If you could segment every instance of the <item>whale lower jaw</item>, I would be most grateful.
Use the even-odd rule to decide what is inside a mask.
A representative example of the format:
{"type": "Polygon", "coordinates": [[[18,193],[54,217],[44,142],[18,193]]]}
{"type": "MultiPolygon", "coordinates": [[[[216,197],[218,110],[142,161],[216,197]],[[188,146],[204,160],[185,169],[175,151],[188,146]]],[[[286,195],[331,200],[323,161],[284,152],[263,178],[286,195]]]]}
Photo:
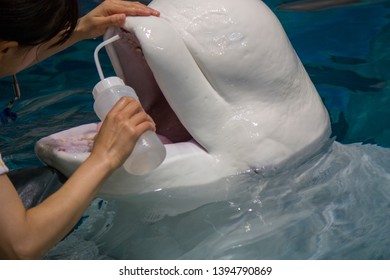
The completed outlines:
{"type": "MultiPolygon", "coordinates": [[[[173,144],[164,144],[167,152],[166,158],[163,163],[158,168],[146,175],[142,176],[138,176],[127,173],[123,167],[114,172],[110,178],[103,184],[100,195],[104,195],[121,197],[146,193],[155,192],[164,189],[170,189],[179,188],[209,184],[230,176],[240,173],[236,166],[228,164],[224,161],[220,161],[206,152],[195,143],[189,142],[184,142],[173,144]]],[[[93,137],[96,133],[98,124],[93,123],[72,128],[43,138],[38,141],[35,146],[35,151],[41,161],[55,168],[69,178],[73,173],[90,155],[90,151],[77,151],[80,142],[87,141],[93,141],[93,137]],[[70,144],[75,148],[69,147],[70,144]]]]}
{"type": "MultiPolygon", "coordinates": [[[[114,172],[101,188],[100,195],[126,199],[125,197],[165,190],[198,187],[222,181],[237,175],[253,172],[260,173],[264,176],[271,176],[285,169],[298,165],[323,148],[329,142],[328,131],[322,136],[287,160],[277,165],[267,165],[252,167],[242,161],[236,162],[230,159],[210,154],[193,142],[184,142],[164,145],[167,152],[166,158],[160,166],[148,174],[142,176],[138,176],[127,173],[123,167],[114,172]]],[[[69,178],[81,164],[87,159],[90,154],[89,150],[81,150],[79,142],[91,141],[86,149],[90,148],[98,126],[96,122],[72,128],[40,139],[35,146],[35,151],[40,160],[50,166],[54,167],[69,178]]],[[[207,192],[219,193],[216,189],[207,192]]],[[[222,183],[221,189],[225,188],[222,183]]],[[[205,193],[205,198],[209,197],[205,193]]]]}

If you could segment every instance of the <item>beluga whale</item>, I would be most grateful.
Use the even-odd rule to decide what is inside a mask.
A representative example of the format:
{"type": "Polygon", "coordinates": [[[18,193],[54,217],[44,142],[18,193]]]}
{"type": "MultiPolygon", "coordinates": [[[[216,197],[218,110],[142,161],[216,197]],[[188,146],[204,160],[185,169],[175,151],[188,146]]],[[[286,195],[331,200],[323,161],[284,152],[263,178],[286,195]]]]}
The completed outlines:
{"type": "MultiPolygon", "coordinates": [[[[158,168],[143,176],[130,175],[122,167],[114,173],[102,187],[99,195],[124,199],[147,193],[161,193],[168,190],[180,193],[181,207],[192,208],[226,197],[228,191],[223,183],[210,186],[213,182],[222,182],[229,177],[250,172],[271,175],[292,167],[312,157],[329,142],[331,131],[328,113],[276,15],[260,0],[248,0],[241,2],[234,0],[154,0],[148,5],[161,13],[161,17],[128,17],[123,27],[108,30],[104,38],[120,35],[121,39],[108,46],[107,50],[116,74],[136,91],[144,108],[157,124],[157,133],[163,141],[167,151],[166,159],[158,168]]],[[[93,123],[79,126],[44,137],[36,143],[36,153],[43,162],[69,177],[88,156],[99,124],[93,123]]]]}

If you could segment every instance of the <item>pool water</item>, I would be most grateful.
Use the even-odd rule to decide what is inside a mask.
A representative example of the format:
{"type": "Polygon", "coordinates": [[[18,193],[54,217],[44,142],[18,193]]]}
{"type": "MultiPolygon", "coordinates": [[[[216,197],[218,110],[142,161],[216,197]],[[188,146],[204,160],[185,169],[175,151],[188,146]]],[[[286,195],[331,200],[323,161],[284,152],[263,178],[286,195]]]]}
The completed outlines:
{"type": "MultiPolygon", "coordinates": [[[[212,203],[191,211],[174,215],[165,215],[165,208],[148,209],[142,201],[151,201],[148,197],[138,197],[131,203],[96,199],[86,213],[77,229],[48,254],[45,258],[76,259],[110,258],[159,259],[256,259],[260,258],[285,259],[390,259],[390,152],[390,99],[390,1],[364,1],[358,4],[312,12],[289,11],[276,9],[283,1],[265,1],[280,19],[294,47],[317,88],[331,116],[333,134],[338,141],[324,152],[303,165],[272,178],[264,178],[252,173],[228,179],[240,187],[231,200],[212,203]]],[[[7,165],[12,169],[41,165],[34,153],[34,144],[38,139],[58,131],[98,120],[93,111],[91,90],[99,79],[93,60],[93,51],[100,39],[81,42],[61,53],[17,75],[23,96],[13,107],[18,116],[17,121],[0,126],[0,150],[7,165]]],[[[4,108],[12,95],[11,79],[0,79],[2,94],[0,105],[4,108]]],[[[103,54],[100,61],[107,76],[113,71],[108,58],[103,54]]],[[[92,8],[100,1],[80,0],[83,13],[92,8]]]]}

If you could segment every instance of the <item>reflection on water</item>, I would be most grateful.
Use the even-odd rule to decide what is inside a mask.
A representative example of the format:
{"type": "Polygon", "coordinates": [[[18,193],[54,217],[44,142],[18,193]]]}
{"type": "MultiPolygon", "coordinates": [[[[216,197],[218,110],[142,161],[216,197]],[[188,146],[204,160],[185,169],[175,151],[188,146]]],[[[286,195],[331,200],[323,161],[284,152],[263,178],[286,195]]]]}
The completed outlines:
{"type": "MultiPolygon", "coordinates": [[[[322,98],[330,114],[332,121],[332,128],[337,140],[346,143],[353,143],[360,142],[377,144],[386,147],[390,147],[390,123],[386,120],[390,119],[390,101],[389,97],[390,91],[389,77],[390,69],[390,22],[390,1],[377,1],[361,1],[360,4],[313,12],[307,12],[275,11],[285,28],[290,39],[322,98]]],[[[275,4],[282,1],[264,1],[275,4]]]]}
{"type": "MultiPolygon", "coordinates": [[[[159,208],[155,201],[163,200],[171,195],[169,191],[135,197],[127,203],[116,201],[97,199],[89,209],[79,227],[66,239],[49,253],[47,258],[58,258],[62,259],[78,257],[90,259],[103,258],[138,259],[390,259],[390,162],[390,150],[371,145],[342,145],[336,142],[328,150],[299,167],[274,177],[265,178],[257,174],[246,174],[228,178],[230,184],[239,186],[228,200],[214,202],[190,211],[169,215],[163,215],[166,211],[163,206],[159,208]]],[[[175,206],[173,200],[171,207],[175,206]]]]}

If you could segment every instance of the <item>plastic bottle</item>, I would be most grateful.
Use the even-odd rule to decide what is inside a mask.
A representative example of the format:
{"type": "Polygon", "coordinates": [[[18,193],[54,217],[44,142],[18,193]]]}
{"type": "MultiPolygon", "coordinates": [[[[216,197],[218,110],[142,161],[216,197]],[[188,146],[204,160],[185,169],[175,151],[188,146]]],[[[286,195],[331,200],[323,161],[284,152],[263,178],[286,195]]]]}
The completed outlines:
{"type": "MultiPolygon", "coordinates": [[[[128,159],[127,159],[123,165],[124,169],[128,172],[135,175],[144,175],[150,172],[159,166],[165,158],[166,154],[166,149],[154,131],[147,131],[141,135],[128,159]]],[[[96,84],[92,92],[95,100],[94,109],[98,117],[103,121],[107,114],[122,96],[129,96],[137,100],[139,100],[134,90],[130,87],[125,85],[122,79],[115,77],[104,78],[101,69],[97,54],[102,47],[120,38],[119,36],[115,36],[112,38],[105,41],[96,48],[95,53],[95,61],[101,78],[100,82],[96,84]]]]}

